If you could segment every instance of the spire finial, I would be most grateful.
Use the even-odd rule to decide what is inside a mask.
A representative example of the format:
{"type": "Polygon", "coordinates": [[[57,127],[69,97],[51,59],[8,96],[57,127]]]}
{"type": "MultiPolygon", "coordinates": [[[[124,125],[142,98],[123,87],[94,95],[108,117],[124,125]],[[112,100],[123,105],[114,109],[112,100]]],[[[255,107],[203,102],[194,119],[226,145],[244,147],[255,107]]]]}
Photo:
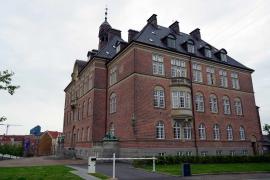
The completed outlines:
{"type": "Polygon", "coordinates": [[[106,4],[105,13],[105,22],[107,22],[107,16],[108,12],[107,14],[108,9],[106,4]]]}

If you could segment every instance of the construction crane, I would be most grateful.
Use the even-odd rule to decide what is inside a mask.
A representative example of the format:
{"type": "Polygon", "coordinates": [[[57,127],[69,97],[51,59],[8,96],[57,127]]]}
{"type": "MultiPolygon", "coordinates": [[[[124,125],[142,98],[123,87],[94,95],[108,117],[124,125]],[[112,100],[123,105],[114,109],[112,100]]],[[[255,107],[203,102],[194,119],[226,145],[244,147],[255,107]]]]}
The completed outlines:
{"type": "Polygon", "coordinates": [[[10,126],[23,126],[23,125],[9,124],[0,124],[1,125],[7,126],[6,127],[6,134],[4,135],[8,135],[8,130],[10,126]]]}

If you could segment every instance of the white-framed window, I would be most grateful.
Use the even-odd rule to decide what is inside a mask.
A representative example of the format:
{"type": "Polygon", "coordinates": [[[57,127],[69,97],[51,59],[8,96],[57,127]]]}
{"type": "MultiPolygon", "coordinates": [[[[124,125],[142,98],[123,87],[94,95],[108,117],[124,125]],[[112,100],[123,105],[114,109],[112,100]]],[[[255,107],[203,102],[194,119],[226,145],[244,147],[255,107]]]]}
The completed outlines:
{"type": "Polygon", "coordinates": [[[159,139],[165,139],[165,135],[164,130],[165,132],[164,127],[164,123],[161,121],[159,121],[156,125],[156,138],[159,139]]]}
{"type": "Polygon", "coordinates": [[[226,87],[227,89],[228,85],[227,72],[223,70],[221,70],[219,71],[220,81],[220,86],[222,87],[226,87]]]}
{"type": "Polygon", "coordinates": [[[230,156],[235,156],[235,151],[234,150],[230,150],[230,154],[229,152],[230,156]]]}
{"type": "Polygon", "coordinates": [[[245,130],[243,126],[240,126],[239,130],[240,140],[245,140],[246,139],[245,136],[245,130]]]}
{"type": "Polygon", "coordinates": [[[184,139],[189,140],[191,139],[191,124],[187,122],[184,124],[184,139]]]}
{"type": "Polygon", "coordinates": [[[156,75],[164,75],[165,73],[164,74],[164,69],[163,56],[157,54],[153,54],[152,56],[153,68],[153,74],[156,75]]]}
{"type": "Polygon", "coordinates": [[[248,150],[245,149],[240,151],[240,155],[244,156],[248,155],[248,150]]]}
{"type": "Polygon", "coordinates": [[[236,89],[240,89],[239,82],[238,73],[232,72],[234,73],[231,73],[232,87],[232,88],[236,89]]]}
{"type": "Polygon", "coordinates": [[[158,156],[165,156],[166,153],[165,152],[162,152],[158,153],[158,156]]]}
{"type": "Polygon", "coordinates": [[[174,128],[173,126],[174,132],[174,139],[181,139],[181,126],[180,122],[177,122],[177,120],[174,124],[174,128]]]}
{"type": "Polygon", "coordinates": [[[116,67],[112,67],[114,68],[110,69],[110,85],[112,85],[116,83],[117,81],[117,71],[116,67]]]}
{"type": "Polygon", "coordinates": [[[184,156],[185,155],[183,151],[179,151],[178,153],[177,151],[177,156],[184,156]]]}
{"type": "Polygon", "coordinates": [[[213,127],[213,136],[214,140],[220,140],[220,129],[218,124],[215,124],[213,127]]]}
{"type": "Polygon", "coordinates": [[[211,94],[210,97],[210,102],[209,100],[210,106],[210,111],[214,113],[217,113],[218,112],[218,108],[217,97],[213,94],[211,94]]]}
{"type": "Polygon", "coordinates": [[[115,113],[116,111],[116,94],[114,93],[112,93],[110,97],[110,113],[115,113]]]}
{"type": "Polygon", "coordinates": [[[233,130],[231,125],[228,125],[227,128],[227,139],[228,141],[232,141],[233,139],[233,130]]]}
{"type": "Polygon", "coordinates": [[[193,53],[194,55],[195,51],[194,42],[190,40],[188,41],[187,42],[187,50],[189,53],[193,53]]]}
{"type": "Polygon", "coordinates": [[[186,108],[190,109],[191,107],[191,96],[189,92],[181,91],[172,91],[172,107],[175,108],[186,108]]]}
{"type": "Polygon", "coordinates": [[[241,100],[238,98],[237,97],[234,101],[235,108],[236,114],[237,115],[243,115],[242,107],[241,100]]]}
{"type": "Polygon", "coordinates": [[[226,96],[224,96],[223,99],[223,104],[224,114],[228,114],[226,115],[231,114],[230,107],[230,102],[228,97],[226,96]]]}
{"type": "Polygon", "coordinates": [[[222,150],[216,150],[216,154],[217,156],[221,156],[222,154],[222,150]]]}
{"type": "Polygon", "coordinates": [[[164,108],[165,106],[165,96],[164,89],[161,87],[158,86],[154,88],[154,107],[160,108],[164,108]]]}
{"type": "Polygon", "coordinates": [[[171,58],[171,76],[174,77],[186,77],[186,65],[185,61],[173,58],[172,60],[171,58]]]}
{"type": "Polygon", "coordinates": [[[206,138],[206,129],[204,124],[202,122],[199,126],[199,139],[201,140],[205,140],[206,138]]]}
{"type": "Polygon", "coordinates": [[[202,82],[202,69],[201,65],[193,63],[195,64],[192,65],[193,73],[193,78],[194,82],[202,82]]]}
{"type": "Polygon", "coordinates": [[[192,151],[186,151],[186,156],[192,156],[192,151]]]}
{"type": "Polygon", "coordinates": [[[211,67],[207,67],[206,69],[207,75],[207,81],[208,85],[215,85],[215,68],[211,67]]]}
{"type": "Polygon", "coordinates": [[[206,156],[208,155],[208,151],[201,151],[201,156],[205,157],[206,156]]]}
{"type": "Polygon", "coordinates": [[[200,93],[196,93],[195,98],[195,110],[199,112],[204,112],[204,98],[202,94],[200,93]]]}
{"type": "Polygon", "coordinates": [[[209,46],[205,46],[204,51],[204,55],[209,58],[213,57],[212,56],[211,50],[209,46]]]}

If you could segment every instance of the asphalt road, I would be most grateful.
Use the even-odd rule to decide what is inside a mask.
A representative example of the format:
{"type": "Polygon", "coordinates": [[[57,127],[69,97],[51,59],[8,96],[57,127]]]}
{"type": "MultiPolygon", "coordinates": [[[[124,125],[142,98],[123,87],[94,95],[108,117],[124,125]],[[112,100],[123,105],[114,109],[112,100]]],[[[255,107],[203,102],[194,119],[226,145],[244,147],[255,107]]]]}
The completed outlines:
{"type": "MultiPolygon", "coordinates": [[[[171,176],[158,173],[154,173],[145,171],[140,169],[133,168],[133,166],[127,163],[121,163],[117,162],[116,165],[116,178],[120,180],[173,180],[177,179],[186,180],[270,180],[270,173],[259,173],[237,174],[231,174],[211,175],[196,175],[188,177],[176,176],[171,176]]],[[[108,176],[112,177],[112,163],[97,163],[96,168],[96,172],[97,172],[108,175],[108,176]]],[[[84,165],[74,165],[76,166],[87,169],[88,167],[86,164],[84,165]]]]}

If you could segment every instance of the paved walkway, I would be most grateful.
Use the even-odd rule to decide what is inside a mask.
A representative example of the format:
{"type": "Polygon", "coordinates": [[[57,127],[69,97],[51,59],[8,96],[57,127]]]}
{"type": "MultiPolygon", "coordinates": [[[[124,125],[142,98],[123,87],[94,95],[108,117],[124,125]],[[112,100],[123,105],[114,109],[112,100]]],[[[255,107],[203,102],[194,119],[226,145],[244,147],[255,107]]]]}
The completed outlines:
{"type": "Polygon", "coordinates": [[[60,165],[77,164],[85,164],[88,162],[85,160],[81,160],[63,159],[65,160],[59,159],[54,159],[51,157],[46,157],[42,156],[44,157],[31,157],[18,159],[6,160],[1,160],[0,163],[0,167],[13,167],[30,166],[36,166],[53,165],[60,165]]]}

